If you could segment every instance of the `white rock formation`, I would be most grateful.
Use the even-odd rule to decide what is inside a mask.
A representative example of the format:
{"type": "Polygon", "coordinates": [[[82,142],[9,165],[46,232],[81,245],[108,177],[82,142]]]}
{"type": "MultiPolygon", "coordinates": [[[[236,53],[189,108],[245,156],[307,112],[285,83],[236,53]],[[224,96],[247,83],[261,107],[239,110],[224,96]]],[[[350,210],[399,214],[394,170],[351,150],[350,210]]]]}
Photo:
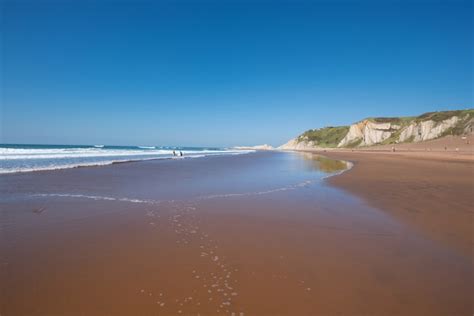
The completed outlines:
{"type": "Polygon", "coordinates": [[[368,146],[376,144],[382,142],[391,136],[393,131],[400,129],[401,126],[390,123],[378,123],[367,120],[362,121],[357,123],[350,126],[349,131],[345,137],[339,142],[338,147],[344,147],[356,142],[360,142],[358,146],[368,146]]]}
{"type": "Polygon", "coordinates": [[[277,149],[282,150],[312,150],[320,148],[318,147],[317,147],[315,143],[311,141],[302,140],[300,143],[297,138],[295,138],[290,140],[286,143],[278,147],[277,149]]]}
{"type": "MultiPolygon", "coordinates": [[[[474,132],[474,118],[472,118],[466,122],[464,130],[464,134],[473,134],[474,132]]],[[[466,119],[467,121],[467,118],[466,119]]]]}
{"type": "Polygon", "coordinates": [[[457,124],[460,117],[454,116],[449,119],[439,122],[437,122],[430,120],[417,123],[413,122],[405,128],[402,131],[399,138],[399,142],[409,141],[412,137],[414,142],[424,141],[436,138],[443,134],[447,129],[451,128],[457,124]]]}

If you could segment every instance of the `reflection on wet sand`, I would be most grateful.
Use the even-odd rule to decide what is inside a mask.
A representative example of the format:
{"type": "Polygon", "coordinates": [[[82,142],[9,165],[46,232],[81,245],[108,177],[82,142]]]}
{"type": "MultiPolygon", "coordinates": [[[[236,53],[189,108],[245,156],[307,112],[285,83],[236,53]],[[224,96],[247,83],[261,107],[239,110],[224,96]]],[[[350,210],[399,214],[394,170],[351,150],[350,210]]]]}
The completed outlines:
{"type": "Polygon", "coordinates": [[[339,172],[344,170],[348,168],[348,164],[344,161],[332,159],[317,154],[311,153],[300,153],[306,166],[310,169],[314,170],[318,170],[326,173],[330,173],[339,172]]]}

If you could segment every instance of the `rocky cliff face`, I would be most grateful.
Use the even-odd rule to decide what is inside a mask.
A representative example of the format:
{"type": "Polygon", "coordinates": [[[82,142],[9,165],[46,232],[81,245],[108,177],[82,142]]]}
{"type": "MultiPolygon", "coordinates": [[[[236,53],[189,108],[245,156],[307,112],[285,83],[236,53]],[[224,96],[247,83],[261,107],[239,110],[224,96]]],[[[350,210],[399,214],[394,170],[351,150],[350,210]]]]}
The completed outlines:
{"type": "Polygon", "coordinates": [[[380,123],[372,122],[368,120],[364,120],[350,126],[349,131],[345,137],[341,141],[338,145],[338,147],[344,147],[352,145],[363,146],[368,146],[380,143],[391,137],[392,133],[400,129],[400,126],[395,124],[390,123],[380,123]]]}
{"type": "Polygon", "coordinates": [[[318,146],[315,141],[303,140],[296,138],[295,138],[280,146],[276,148],[279,150],[295,150],[299,151],[310,150],[323,150],[328,149],[328,147],[318,146]]]}
{"type": "Polygon", "coordinates": [[[278,147],[278,149],[283,150],[303,150],[314,149],[312,150],[319,148],[311,141],[305,141],[303,140],[301,141],[296,138],[290,140],[286,143],[278,147]]]}
{"type": "Polygon", "coordinates": [[[414,142],[424,141],[436,138],[442,135],[444,132],[453,127],[460,121],[460,117],[454,116],[450,118],[437,123],[436,121],[430,120],[418,123],[414,122],[409,125],[401,131],[399,138],[399,142],[404,142],[413,139],[414,142]]]}
{"type": "Polygon", "coordinates": [[[448,134],[458,135],[472,133],[474,116],[474,109],[466,110],[426,113],[416,117],[392,118],[380,118],[366,119],[346,127],[327,127],[322,129],[310,130],[279,147],[279,149],[292,150],[319,149],[351,147],[368,146],[380,144],[391,144],[407,142],[419,142],[434,139],[448,134]]]}

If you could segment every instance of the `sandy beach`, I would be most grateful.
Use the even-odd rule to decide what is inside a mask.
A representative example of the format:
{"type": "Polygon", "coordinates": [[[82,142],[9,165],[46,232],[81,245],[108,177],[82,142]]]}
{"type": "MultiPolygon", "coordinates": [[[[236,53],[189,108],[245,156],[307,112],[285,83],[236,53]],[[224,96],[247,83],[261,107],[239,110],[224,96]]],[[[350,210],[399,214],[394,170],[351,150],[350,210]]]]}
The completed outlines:
{"type": "Polygon", "coordinates": [[[421,230],[432,238],[450,245],[466,255],[472,255],[472,248],[473,244],[472,233],[474,194],[474,163],[471,156],[462,156],[451,153],[432,153],[426,154],[421,152],[377,153],[347,153],[331,153],[327,156],[351,161],[356,165],[351,171],[328,180],[329,183],[362,197],[370,204],[380,209],[385,210],[398,219],[421,230]]]}
{"type": "Polygon", "coordinates": [[[311,153],[258,152],[246,155],[200,159],[152,161],[55,171],[4,175],[1,182],[1,281],[0,314],[5,315],[391,315],[470,315],[472,311],[472,258],[469,253],[472,196],[472,163],[411,159],[404,157],[359,153],[328,153],[327,156],[353,161],[355,167],[339,176],[340,163],[311,153]]]}

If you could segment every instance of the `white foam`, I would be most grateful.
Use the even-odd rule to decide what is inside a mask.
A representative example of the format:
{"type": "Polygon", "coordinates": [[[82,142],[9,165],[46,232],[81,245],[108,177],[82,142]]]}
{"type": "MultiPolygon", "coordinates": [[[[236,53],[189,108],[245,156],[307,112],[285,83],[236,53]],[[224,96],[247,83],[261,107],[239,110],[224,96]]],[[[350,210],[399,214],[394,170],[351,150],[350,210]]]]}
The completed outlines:
{"type": "Polygon", "coordinates": [[[328,175],[323,177],[322,179],[326,179],[331,177],[339,175],[345,172],[350,170],[355,165],[352,162],[348,161],[340,160],[346,163],[346,168],[334,173],[332,173],[328,175]]]}
{"type": "MultiPolygon", "coordinates": [[[[108,149],[92,147],[90,148],[65,148],[43,149],[2,148],[0,146],[0,160],[35,159],[75,158],[100,157],[131,156],[164,156],[162,155],[172,156],[173,150],[155,149],[155,147],[139,147],[143,149],[108,149]]],[[[238,154],[255,152],[251,150],[245,151],[219,150],[182,150],[184,156],[200,154],[200,155],[219,154],[238,154]]]]}
{"type": "Polygon", "coordinates": [[[284,191],[293,190],[311,185],[315,180],[307,180],[296,184],[278,188],[268,190],[252,192],[236,193],[217,194],[213,195],[201,196],[196,199],[200,200],[206,200],[222,198],[236,197],[249,196],[254,196],[270,194],[284,191]]]}
{"type": "Polygon", "coordinates": [[[180,157],[173,157],[173,150],[165,149],[133,149],[107,149],[94,147],[84,148],[35,148],[31,149],[21,148],[0,148],[0,174],[26,172],[66,169],[89,166],[102,166],[120,162],[125,162],[158,159],[181,158],[199,158],[214,155],[233,155],[250,153],[254,151],[207,150],[182,150],[184,156],[180,157]]]}
{"type": "MultiPolygon", "coordinates": [[[[30,167],[6,168],[0,168],[0,174],[19,173],[41,171],[49,171],[56,170],[69,169],[81,167],[85,167],[104,166],[109,165],[121,162],[136,161],[132,159],[133,160],[114,160],[106,161],[92,162],[88,163],[84,162],[68,164],[60,164],[54,165],[50,164],[50,165],[30,167]]],[[[147,159],[139,159],[144,161],[147,160],[153,160],[157,158],[149,158],[147,159]]]]}
{"type": "MultiPolygon", "coordinates": [[[[170,203],[177,202],[173,200],[166,201],[164,200],[156,200],[144,199],[103,196],[76,194],[48,193],[41,194],[35,194],[31,196],[44,197],[54,197],[75,198],[79,198],[96,200],[109,201],[115,201],[135,203],[151,204],[170,203]]],[[[313,183],[313,180],[307,180],[293,185],[292,185],[274,189],[262,191],[241,193],[233,193],[210,195],[198,197],[195,199],[196,201],[203,200],[207,200],[221,198],[237,197],[257,195],[264,195],[284,191],[290,190],[294,190],[300,188],[305,187],[313,183]]],[[[218,256],[214,256],[214,261],[218,260],[218,256]]],[[[175,216],[179,217],[178,215],[175,216]]]]}
{"type": "Polygon", "coordinates": [[[77,198],[90,199],[94,200],[113,201],[128,202],[132,203],[153,204],[159,204],[163,201],[155,200],[140,199],[132,198],[121,198],[105,196],[86,195],[80,194],[65,194],[54,193],[50,194],[35,194],[32,196],[47,197],[56,197],[77,198]]]}
{"type": "Polygon", "coordinates": [[[37,159],[48,159],[71,158],[104,157],[136,156],[147,156],[172,155],[172,150],[143,150],[109,149],[97,148],[93,148],[71,148],[49,149],[31,149],[9,148],[0,148],[0,160],[37,159]]]}

